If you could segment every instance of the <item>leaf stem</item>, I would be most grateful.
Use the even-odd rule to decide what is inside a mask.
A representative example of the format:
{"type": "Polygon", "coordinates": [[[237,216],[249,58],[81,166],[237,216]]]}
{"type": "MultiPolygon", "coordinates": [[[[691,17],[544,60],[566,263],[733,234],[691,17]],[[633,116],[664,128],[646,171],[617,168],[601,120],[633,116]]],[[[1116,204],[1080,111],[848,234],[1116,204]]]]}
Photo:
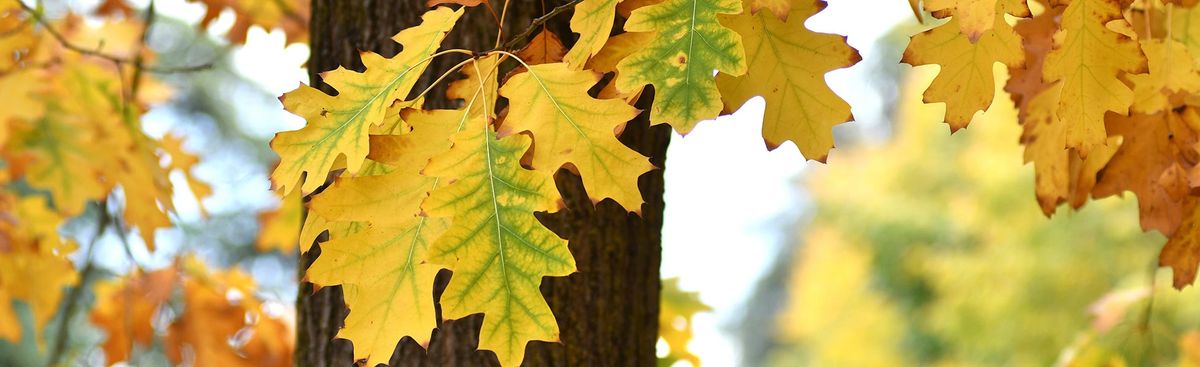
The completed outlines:
{"type": "Polygon", "coordinates": [[[468,58],[450,68],[435,80],[412,100],[417,100],[423,97],[428,93],[436,86],[451,74],[459,69],[468,63],[474,61],[474,58],[468,58]]]}

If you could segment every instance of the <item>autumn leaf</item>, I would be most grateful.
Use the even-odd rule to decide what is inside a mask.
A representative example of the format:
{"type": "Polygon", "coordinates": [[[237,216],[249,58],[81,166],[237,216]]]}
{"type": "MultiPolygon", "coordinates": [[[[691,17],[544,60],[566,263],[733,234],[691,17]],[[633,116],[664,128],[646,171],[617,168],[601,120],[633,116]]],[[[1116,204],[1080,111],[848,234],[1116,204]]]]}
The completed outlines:
{"type": "Polygon", "coordinates": [[[1118,136],[1108,138],[1105,145],[1099,147],[1086,158],[1081,158],[1071,149],[1062,149],[1066,128],[1064,122],[1057,117],[1056,112],[1063,84],[1056,84],[1029,100],[1027,106],[1028,112],[1023,122],[1023,131],[1020,142],[1026,146],[1024,156],[1025,162],[1034,164],[1036,180],[1035,190],[1038,201],[1044,214],[1048,216],[1054,213],[1059,204],[1069,201],[1075,209],[1083,205],[1096,184],[1099,171],[1104,168],[1121,144],[1122,138],[1118,136]]]}
{"type": "Polygon", "coordinates": [[[1127,78],[1133,83],[1135,96],[1132,106],[1133,112],[1151,114],[1182,104],[1182,100],[1172,103],[1180,98],[1173,98],[1177,93],[1200,94],[1200,76],[1195,66],[1194,58],[1183,43],[1171,40],[1154,39],[1141,41],[1140,45],[1148,61],[1148,73],[1131,75],[1127,78]]]}
{"type": "Polygon", "coordinates": [[[0,283],[0,340],[5,340],[11,343],[19,342],[21,337],[21,326],[20,321],[13,307],[13,298],[5,288],[3,283],[0,283]]]}
{"type": "Polygon", "coordinates": [[[1059,118],[1066,123],[1065,147],[1076,148],[1080,156],[1086,157],[1095,147],[1104,144],[1107,137],[1103,116],[1109,111],[1125,114],[1133,101],[1133,92],[1119,78],[1120,73],[1140,73],[1146,71],[1146,61],[1136,44],[1128,37],[1105,27],[1110,21],[1124,22],[1116,0],[1072,0],[1062,14],[1061,28],[1055,35],[1055,49],[1048,54],[1044,66],[1043,77],[1046,82],[1060,81],[1064,84],[1058,111],[1059,118]]]}
{"type": "Polygon", "coordinates": [[[444,232],[449,222],[444,218],[409,217],[393,226],[384,225],[372,226],[361,232],[323,244],[321,254],[307,272],[308,280],[321,285],[343,285],[345,301],[350,312],[338,337],[350,340],[354,345],[354,360],[366,360],[369,366],[387,363],[400,340],[410,336],[422,346],[427,345],[437,321],[433,303],[434,279],[440,268],[424,262],[429,243],[444,232]]]}
{"type": "Polygon", "coordinates": [[[276,250],[286,254],[295,251],[302,226],[304,215],[302,197],[299,191],[294,191],[288,196],[281,198],[279,207],[259,214],[258,220],[261,227],[255,245],[256,249],[261,252],[276,250]]]}
{"type": "Polygon", "coordinates": [[[254,295],[256,285],[249,275],[236,270],[224,271],[213,271],[195,257],[184,256],[177,265],[178,271],[185,275],[180,288],[185,306],[182,313],[168,325],[163,341],[168,359],[177,364],[186,363],[199,366],[272,366],[283,367],[292,365],[292,351],[288,348],[280,348],[277,341],[268,339],[279,336],[258,331],[278,330],[280,321],[262,311],[262,303],[254,295]],[[248,338],[230,342],[234,337],[246,333],[248,338]]]}
{"type": "Polygon", "coordinates": [[[1180,112],[1166,111],[1155,114],[1134,114],[1128,117],[1110,114],[1106,124],[1109,134],[1123,137],[1122,145],[1105,168],[1104,173],[1094,191],[1094,196],[1100,198],[1120,194],[1127,190],[1133,192],[1137,197],[1143,230],[1157,230],[1167,236],[1173,235],[1185,216],[1184,203],[1187,192],[1186,173],[1176,173],[1190,166],[1187,162],[1195,162],[1196,154],[1193,146],[1197,141],[1197,134],[1190,125],[1200,122],[1200,118],[1193,109],[1189,108],[1180,112]],[[1182,184],[1182,193],[1177,187],[1182,184]]]}
{"type": "MultiPolygon", "coordinates": [[[[66,287],[78,285],[79,277],[68,259],[52,255],[25,250],[0,253],[0,293],[6,293],[0,297],[24,301],[32,309],[34,332],[39,334],[57,312],[66,287]]],[[[0,311],[7,309],[8,313],[0,312],[0,319],[15,319],[11,307],[2,307],[0,311]]],[[[10,326],[0,327],[0,331],[10,334],[18,335],[13,330],[19,330],[19,322],[14,329],[10,326]]],[[[44,342],[40,336],[35,336],[34,340],[39,340],[39,346],[44,342]]]]}
{"type": "MultiPolygon", "coordinates": [[[[619,74],[617,66],[620,61],[639,49],[653,38],[655,34],[640,32],[628,32],[609,37],[604,47],[589,60],[585,68],[598,72],[619,74]]],[[[631,91],[621,91],[614,80],[608,82],[598,94],[599,98],[603,99],[620,98],[632,105],[641,94],[642,88],[636,88],[631,91]]]]}
{"type": "Polygon", "coordinates": [[[681,135],[690,132],[699,121],[714,118],[721,112],[720,97],[712,73],[714,69],[732,76],[739,76],[746,72],[746,58],[740,35],[717,22],[717,14],[739,14],[742,10],[739,0],[667,0],[660,3],[643,7],[633,11],[623,28],[628,32],[651,32],[655,35],[647,44],[618,63],[617,88],[628,93],[649,84],[655,87],[655,96],[650,115],[651,124],[670,123],[681,135]]]}
{"type": "MultiPolygon", "coordinates": [[[[1038,95],[1055,83],[1047,83],[1043,78],[1043,66],[1046,56],[1054,47],[1054,40],[1053,36],[1059,26],[1057,20],[1065,7],[1052,7],[1032,18],[1019,21],[1012,28],[1021,38],[1024,59],[1024,63],[1008,68],[1010,76],[1004,88],[1019,109],[1018,120],[1024,122],[1029,112],[1028,104],[1038,95]]],[[[1057,108],[1058,100],[1056,96],[1053,108],[1057,108]]]]}
{"type": "Polygon", "coordinates": [[[438,5],[451,4],[456,4],[461,5],[467,7],[473,7],[487,2],[487,0],[426,0],[426,7],[433,7],[438,5]]]}
{"type": "Polygon", "coordinates": [[[528,71],[513,76],[500,90],[500,94],[508,99],[510,111],[500,130],[507,132],[530,131],[537,144],[533,153],[533,167],[551,177],[558,168],[570,163],[581,176],[585,189],[595,202],[610,197],[630,211],[640,211],[642,200],[637,184],[639,176],[653,168],[646,157],[627,147],[617,139],[617,134],[627,122],[637,115],[638,111],[624,102],[616,99],[598,100],[588,95],[588,89],[600,80],[600,75],[592,72],[571,70],[565,62],[531,66],[528,71]]]}
{"type": "Polygon", "coordinates": [[[532,38],[527,45],[517,52],[516,55],[528,64],[534,65],[541,64],[553,63],[562,61],[565,54],[567,52],[560,39],[552,32],[545,28],[532,38]]]}
{"type": "Polygon", "coordinates": [[[446,123],[463,114],[455,111],[444,110],[435,112],[413,111],[406,117],[413,130],[403,135],[387,135],[371,136],[372,155],[385,157],[377,161],[393,166],[395,170],[384,175],[351,177],[340,177],[326,190],[312,199],[310,209],[327,219],[338,221],[360,221],[378,223],[406,221],[419,213],[419,203],[439,180],[435,177],[422,176],[420,172],[432,157],[450,149],[449,135],[456,130],[457,124],[446,123]]]}
{"type": "Polygon", "coordinates": [[[198,206],[203,214],[208,215],[203,203],[203,199],[211,195],[212,191],[211,187],[206,183],[197,178],[192,171],[199,162],[199,157],[192,153],[186,151],[184,147],[184,140],[180,137],[168,134],[163,136],[160,141],[160,149],[164,151],[170,159],[169,169],[178,171],[183,174],[188,184],[188,187],[192,192],[198,206]]]}
{"type": "Polygon", "coordinates": [[[82,213],[87,202],[102,198],[108,193],[110,186],[100,180],[103,167],[98,165],[97,158],[105,156],[86,142],[95,137],[81,121],[64,111],[56,104],[47,104],[47,114],[35,121],[14,128],[13,144],[8,145],[10,160],[18,162],[11,167],[14,176],[24,177],[31,186],[49,191],[58,210],[67,215],[76,215],[82,213]]]}
{"type": "Polygon", "coordinates": [[[37,69],[0,75],[0,100],[6,101],[7,108],[0,110],[0,145],[7,143],[9,131],[8,125],[14,121],[32,121],[37,119],[45,113],[45,106],[41,101],[39,93],[44,93],[42,81],[43,75],[37,69]]]}
{"type": "Polygon", "coordinates": [[[390,143],[375,142],[372,147],[383,145],[391,147],[386,155],[397,160],[386,159],[397,167],[394,172],[379,176],[341,178],[330,189],[315,197],[311,205],[312,210],[339,220],[370,222],[370,226],[360,232],[322,244],[322,252],[307,273],[308,280],[319,285],[343,285],[346,303],[351,311],[339,336],[353,342],[356,360],[366,359],[371,366],[387,362],[400,339],[407,336],[426,346],[437,321],[433,304],[433,278],[441,269],[425,262],[429,244],[444,232],[448,224],[448,219],[420,216],[419,206],[431,190],[439,187],[440,179],[419,174],[430,158],[450,148],[449,136],[458,126],[455,121],[463,118],[464,112],[442,110],[413,112],[407,119],[414,130],[404,135],[375,137],[390,138],[390,143]]]}
{"type": "Polygon", "coordinates": [[[303,86],[285,95],[283,101],[287,109],[305,118],[309,123],[300,130],[281,132],[271,142],[272,147],[281,157],[280,164],[271,175],[275,186],[286,194],[300,185],[303,192],[310,192],[321,185],[324,177],[339,156],[344,156],[347,168],[352,172],[358,171],[368,152],[368,128],[384,121],[384,114],[394,101],[406,97],[428,65],[426,59],[438,49],[445,36],[463,12],[440,7],[425,14],[421,25],[403,30],[392,39],[405,46],[402,52],[390,59],[368,52],[361,54],[366,70],[363,74],[340,68],[325,75],[323,80],[339,92],[338,96],[330,96],[308,86],[303,86]]]}
{"type": "Polygon", "coordinates": [[[231,43],[240,44],[245,42],[248,31],[251,26],[259,26],[267,30],[279,27],[285,31],[288,42],[304,42],[307,38],[307,26],[310,10],[308,1],[300,0],[189,0],[189,2],[201,2],[207,7],[204,16],[199,23],[199,27],[206,28],[220,17],[227,10],[235,14],[234,23],[228,31],[226,37],[231,43]]]}
{"type": "Polygon", "coordinates": [[[956,30],[959,17],[952,18],[949,22],[913,37],[904,54],[902,62],[916,65],[939,64],[941,69],[938,75],[924,95],[924,103],[946,103],[946,121],[953,132],[967,126],[978,111],[988,110],[994,97],[995,83],[993,75],[993,65],[998,62],[1010,67],[1018,67],[1024,62],[1020,37],[1004,22],[1002,14],[996,14],[998,25],[983,32],[975,43],[968,36],[956,30]]]}
{"type": "Polygon", "coordinates": [[[452,183],[434,190],[422,206],[431,218],[451,218],[451,227],[430,246],[428,260],[455,272],[440,301],[444,318],[457,319],[478,313],[485,314],[478,348],[494,351],[502,366],[518,366],[523,359],[527,342],[534,340],[558,341],[559,333],[555,319],[538,288],[544,276],[565,276],[575,271],[575,264],[564,240],[541,225],[533,212],[556,210],[558,196],[551,176],[526,170],[518,163],[530,146],[530,138],[521,134],[498,139],[485,118],[470,120],[465,129],[452,137],[453,146],[450,151],[433,159],[424,172],[452,183]]]}
{"type": "Polygon", "coordinates": [[[749,9],[750,15],[755,15],[764,10],[768,11],[783,23],[787,21],[792,10],[793,5],[791,0],[748,0],[749,6],[743,6],[744,9],[749,9]]]}
{"type": "Polygon", "coordinates": [[[791,21],[784,22],[770,13],[746,14],[721,18],[723,23],[741,35],[748,63],[745,75],[739,77],[723,73],[718,75],[716,80],[724,105],[724,112],[731,113],[755,96],[763,96],[766,100],[762,133],[768,149],[774,149],[788,141],[793,141],[806,158],[822,161],[834,145],[832,127],[852,119],[849,105],[825,85],[825,74],[829,71],[850,66],[862,60],[857,51],[846,44],[845,37],[809,31],[803,23],[825,7],[824,1],[805,0],[792,3],[788,17],[791,21]]]}
{"type": "MultiPolygon", "coordinates": [[[[616,6],[622,0],[585,0],[576,5],[570,23],[571,30],[580,36],[562,59],[574,69],[582,69],[590,57],[600,51],[608,39],[611,32],[616,15],[616,6]]],[[[524,56],[518,55],[523,59],[528,59],[524,56]]]]}
{"type": "Polygon", "coordinates": [[[93,324],[108,334],[102,346],[108,366],[123,361],[129,361],[135,345],[149,348],[155,336],[152,325],[154,316],[164,302],[168,301],[179,281],[178,273],[172,267],[145,273],[137,273],[112,281],[100,283],[95,286],[97,304],[92,311],[90,318],[93,324]]]}
{"type": "Polygon", "coordinates": [[[1190,195],[1182,204],[1185,217],[1176,233],[1170,236],[1159,257],[1159,266],[1172,268],[1173,286],[1177,289],[1182,289],[1194,283],[1200,261],[1200,221],[1200,199],[1190,195]]]}
{"type": "Polygon", "coordinates": [[[970,43],[975,43],[996,25],[1007,27],[1002,14],[1007,13],[1019,17],[1029,17],[1031,13],[1024,0],[925,0],[923,4],[926,10],[930,12],[936,18],[952,17],[963,35],[968,39],[970,43]]]}
{"type": "Polygon", "coordinates": [[[678,360],[686,360],[693,366],[701,366],[700,358],[687,349],[687,344],[691,341],[693,334],[692,318],[696,313],[711,311],[709,306],[701,302],[698,293],[694,292],[683,291],[679,285],[679,278],[669,278],[662,281],[661,303],[659,315],[659,335],[667,344],[670,352],[664,357],[660,357],[660,365],[672,366],[678,360]]]}

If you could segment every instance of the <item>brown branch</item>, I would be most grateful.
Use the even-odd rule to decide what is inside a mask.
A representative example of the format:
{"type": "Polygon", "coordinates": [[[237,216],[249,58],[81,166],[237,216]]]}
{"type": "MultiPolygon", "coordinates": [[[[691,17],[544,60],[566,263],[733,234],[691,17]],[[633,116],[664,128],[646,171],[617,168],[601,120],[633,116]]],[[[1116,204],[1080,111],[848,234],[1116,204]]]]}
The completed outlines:
{"type": "Polygon", "coordinates": [[[514,36],[500,49],[508,51],[513,51],[517,50],[517,46],[532,35],[534,31],[539,29],[552,18],[570,9],[577,4],[584,0],[573,0],[555,8],[544,15],[533,20],[528,27],[518,34],[514,36]]]}
{"type": "Polygon", "coordinates": [[[214,66],[212,62],[195,65],[179,67],[166,67],[154,65],[143,65],[139,59],[131,59],[102,52],[98,49],[93,49],[85,48],[74,44],[67,40],[63,34],[51,26],[39,11],[33,8],[21,1],[16,1],[24,10],[29,13],[38,24],[65,48],[84,55],[92,56],[107,60],[119,65],[132,65],[139,70],[155,73],[183,73],[200,71],[208,69],[214,66]]]}
{"type": "Polygon", "coordinates": [[[280,9],[284,16],[298,23],[307,24],[308,20],[304,17],[298,13],[284,0],[273,0],[274,4],[280,9]]]}

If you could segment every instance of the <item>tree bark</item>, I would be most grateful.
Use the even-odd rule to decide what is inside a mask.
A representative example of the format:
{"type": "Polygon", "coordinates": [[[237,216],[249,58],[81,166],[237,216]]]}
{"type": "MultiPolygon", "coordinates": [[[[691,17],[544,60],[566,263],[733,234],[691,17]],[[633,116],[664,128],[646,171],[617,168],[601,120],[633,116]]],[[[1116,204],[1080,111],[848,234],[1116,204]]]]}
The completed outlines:
{"type": "MultiPolygon", "coordinates": [[[[660,168],[639,178],[639,187],[645,200],[640,216],[628,212],[609,199],[594,205],[587,196],[578,176],[561,169],[555,178],[567,208],[555,214],[538,215],[541,221],[558,234],[567,239],[580,271],[567,277],[546,277],[540,286],[561,328],[561,343],[533,342],[528,346],[524,366],[655,366],[659,304],[663,177],[660,168]]],[[[423,0],[314,0],[312,5],[310,76],[311,84],[329,93],[335,92],[319,80],[318,73],[341,66],[362,72],[359,50],[370,50],[389,57],[401,48],[389,38],[404,28],[418,24],[425,9],[423,0]]],[[[351,342],[334,338],[346,314],[340,287],[326,287],[314,293],[310,283],[302,283],[297,301],[297,322],[296,365],[317,367],[354,365],[351,342]]],[[[482,315],[476,315],[459,320],[440,320],[427,351],[408,338],[401,341],[391,359],[391,366],[497,366],[494,353],[476,350],[482,315]]],[[[492,49],[497,32],[493,16],[482,7],[469,9],[445,41],[445,46],[480,51],[492,49]]],[[[650,127],[645,112],[627,125],[620,141],[650,158],[655,166],[663,168],[671,129],[665,125],[650,127]]],[[[521,32],[530,22],[562,1],[552,0],[545,2],[513,2],[506,17],[506,36],[521,32]]],[[[422,88],[462,58],[452,56],[435,59],[416,91],[422,88]]],[[[574,38],[568,27],[569,11],[548,22],[547,27],[566,41],[574,38]]],[[[438,87],[427,98],[427,107],[454,107],[443,99],[444,88],[438,87]]],[[[302,273],[320,253],[319,245],[299,259],[302,273]]],[[[445,271],[439,275],[433,297],[438,297],[451,275],[445,271]]],[[[650,91],[637,104],[644,111],[649,110],[650,91]]],[[[494,2],[498,12],[502,3],[494,2]]]]}

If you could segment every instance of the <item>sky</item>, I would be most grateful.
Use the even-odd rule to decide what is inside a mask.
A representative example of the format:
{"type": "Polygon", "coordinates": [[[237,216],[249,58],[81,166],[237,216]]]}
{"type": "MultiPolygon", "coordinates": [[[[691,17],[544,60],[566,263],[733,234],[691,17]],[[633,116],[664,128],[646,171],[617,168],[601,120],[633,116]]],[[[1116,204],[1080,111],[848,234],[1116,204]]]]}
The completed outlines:
{"type": "MultiPolygon", "coordinates": [[[[794,228],[806,205],[796,179],[807,170],[820,169],[820,163],[807,162],[790,142],[769,153],[761,139],[763,100],[755,97],[735,114],[700,123],[687,137],[673,136],[669,149],[665,175],[665,202],[662,277],[681,277],[681,288],[699,292],[702,300],[714,310],[694,317],[695,336],[689,348],[708,366],[733,366],[739,358],[736,341],[721,326],[733,323],[742,304],[778,251],[794,228]]],[[[876,48],[876,40],[899,23],[914,18],[904,0],[831,0],[828,8],[805,23],[812,30],[849,36],[848,41],[865,59],[854,67],[832,72],[825,77],[835,92],[849,102],[858,121],[836,127],[835,132],[846,129],[866,130],[884,123],[883,98],[871,84],[867,64],[886,56],[876,48]]],[[[278,95],[294,89],[307,75],[302,66],[309,53],[304,44],[285,45],[284,32],[252,28],[245,47],[232,50],[234,69],[269,93],[278,95]]],[[[303,120],[282,110],[279,105],[244,112],[264,116],[257,121],[275,121],[251,126],[251,133],[262,136],[303,127],[303,120]]],[[[228,205],[234,200],[258,200],[269,206],[266,177],[253,177],[263,182],[248,182],[204,202],[208,208],[228,205]]],[[[155,4],[160,14],[195,23],[203,13],[203,6],[179,0],[160,0],[155,4]]],[[[210,28],[216,35],[233,23],[232,14],[225,14],[210,28]]],[[[180,201],[181,216],[198,215],[195,205],[180,201]]],[[[172,116],[149,114],[147,128],[172,116]]],[[[197,174],[216,178],[219,171],[197,174]]],[[[76,3],[84,8],[95,0],[87,0],[76,3]]],[[[121,251],[112,251],[118,259],[124,256],[121,251]]],[[[131,1],[142,6],[147,0],[131,1]]]]}
{"type": "MultiPolygon", "coordinates": [[[[736,340],[722,329],[722,325],[735,323],[741,307],[781,247],[795,244],[786,242],[806,205],[796,179],[807,170],[820,169],[821,163],[806,162],[793,143],[789,142],[768,153],[761,137],[764,101],[755,97],[734,114],[701,123],[686,137],[674,136],[668,149],[665,174],[665,200],[662,277],[680,277],[680,285],[684,290],[699,291],[702,300],[715,311],[694,316],[694,337],[689,347],[708,366],[734,366],[739,359],[736,340]]],[[[904,0],[831,0],[828,7],[805,23],[813,31],[847,35],[849,44],[859,50],[864,60],[855,66],[827,74],[826,79],[832,89],[850,104],[857,121],[835,127],[835,133],[845,129],[867,129],[884,124],[887,118],[882,109],[884,99],[871,84],[867,66],[874,60],[887,56],[876,47],[876,40],[902,21],[913,21],[913,14],[904,0]],[[863,5],[870,5],[872,11],[862,11],[863,5]]]]}

